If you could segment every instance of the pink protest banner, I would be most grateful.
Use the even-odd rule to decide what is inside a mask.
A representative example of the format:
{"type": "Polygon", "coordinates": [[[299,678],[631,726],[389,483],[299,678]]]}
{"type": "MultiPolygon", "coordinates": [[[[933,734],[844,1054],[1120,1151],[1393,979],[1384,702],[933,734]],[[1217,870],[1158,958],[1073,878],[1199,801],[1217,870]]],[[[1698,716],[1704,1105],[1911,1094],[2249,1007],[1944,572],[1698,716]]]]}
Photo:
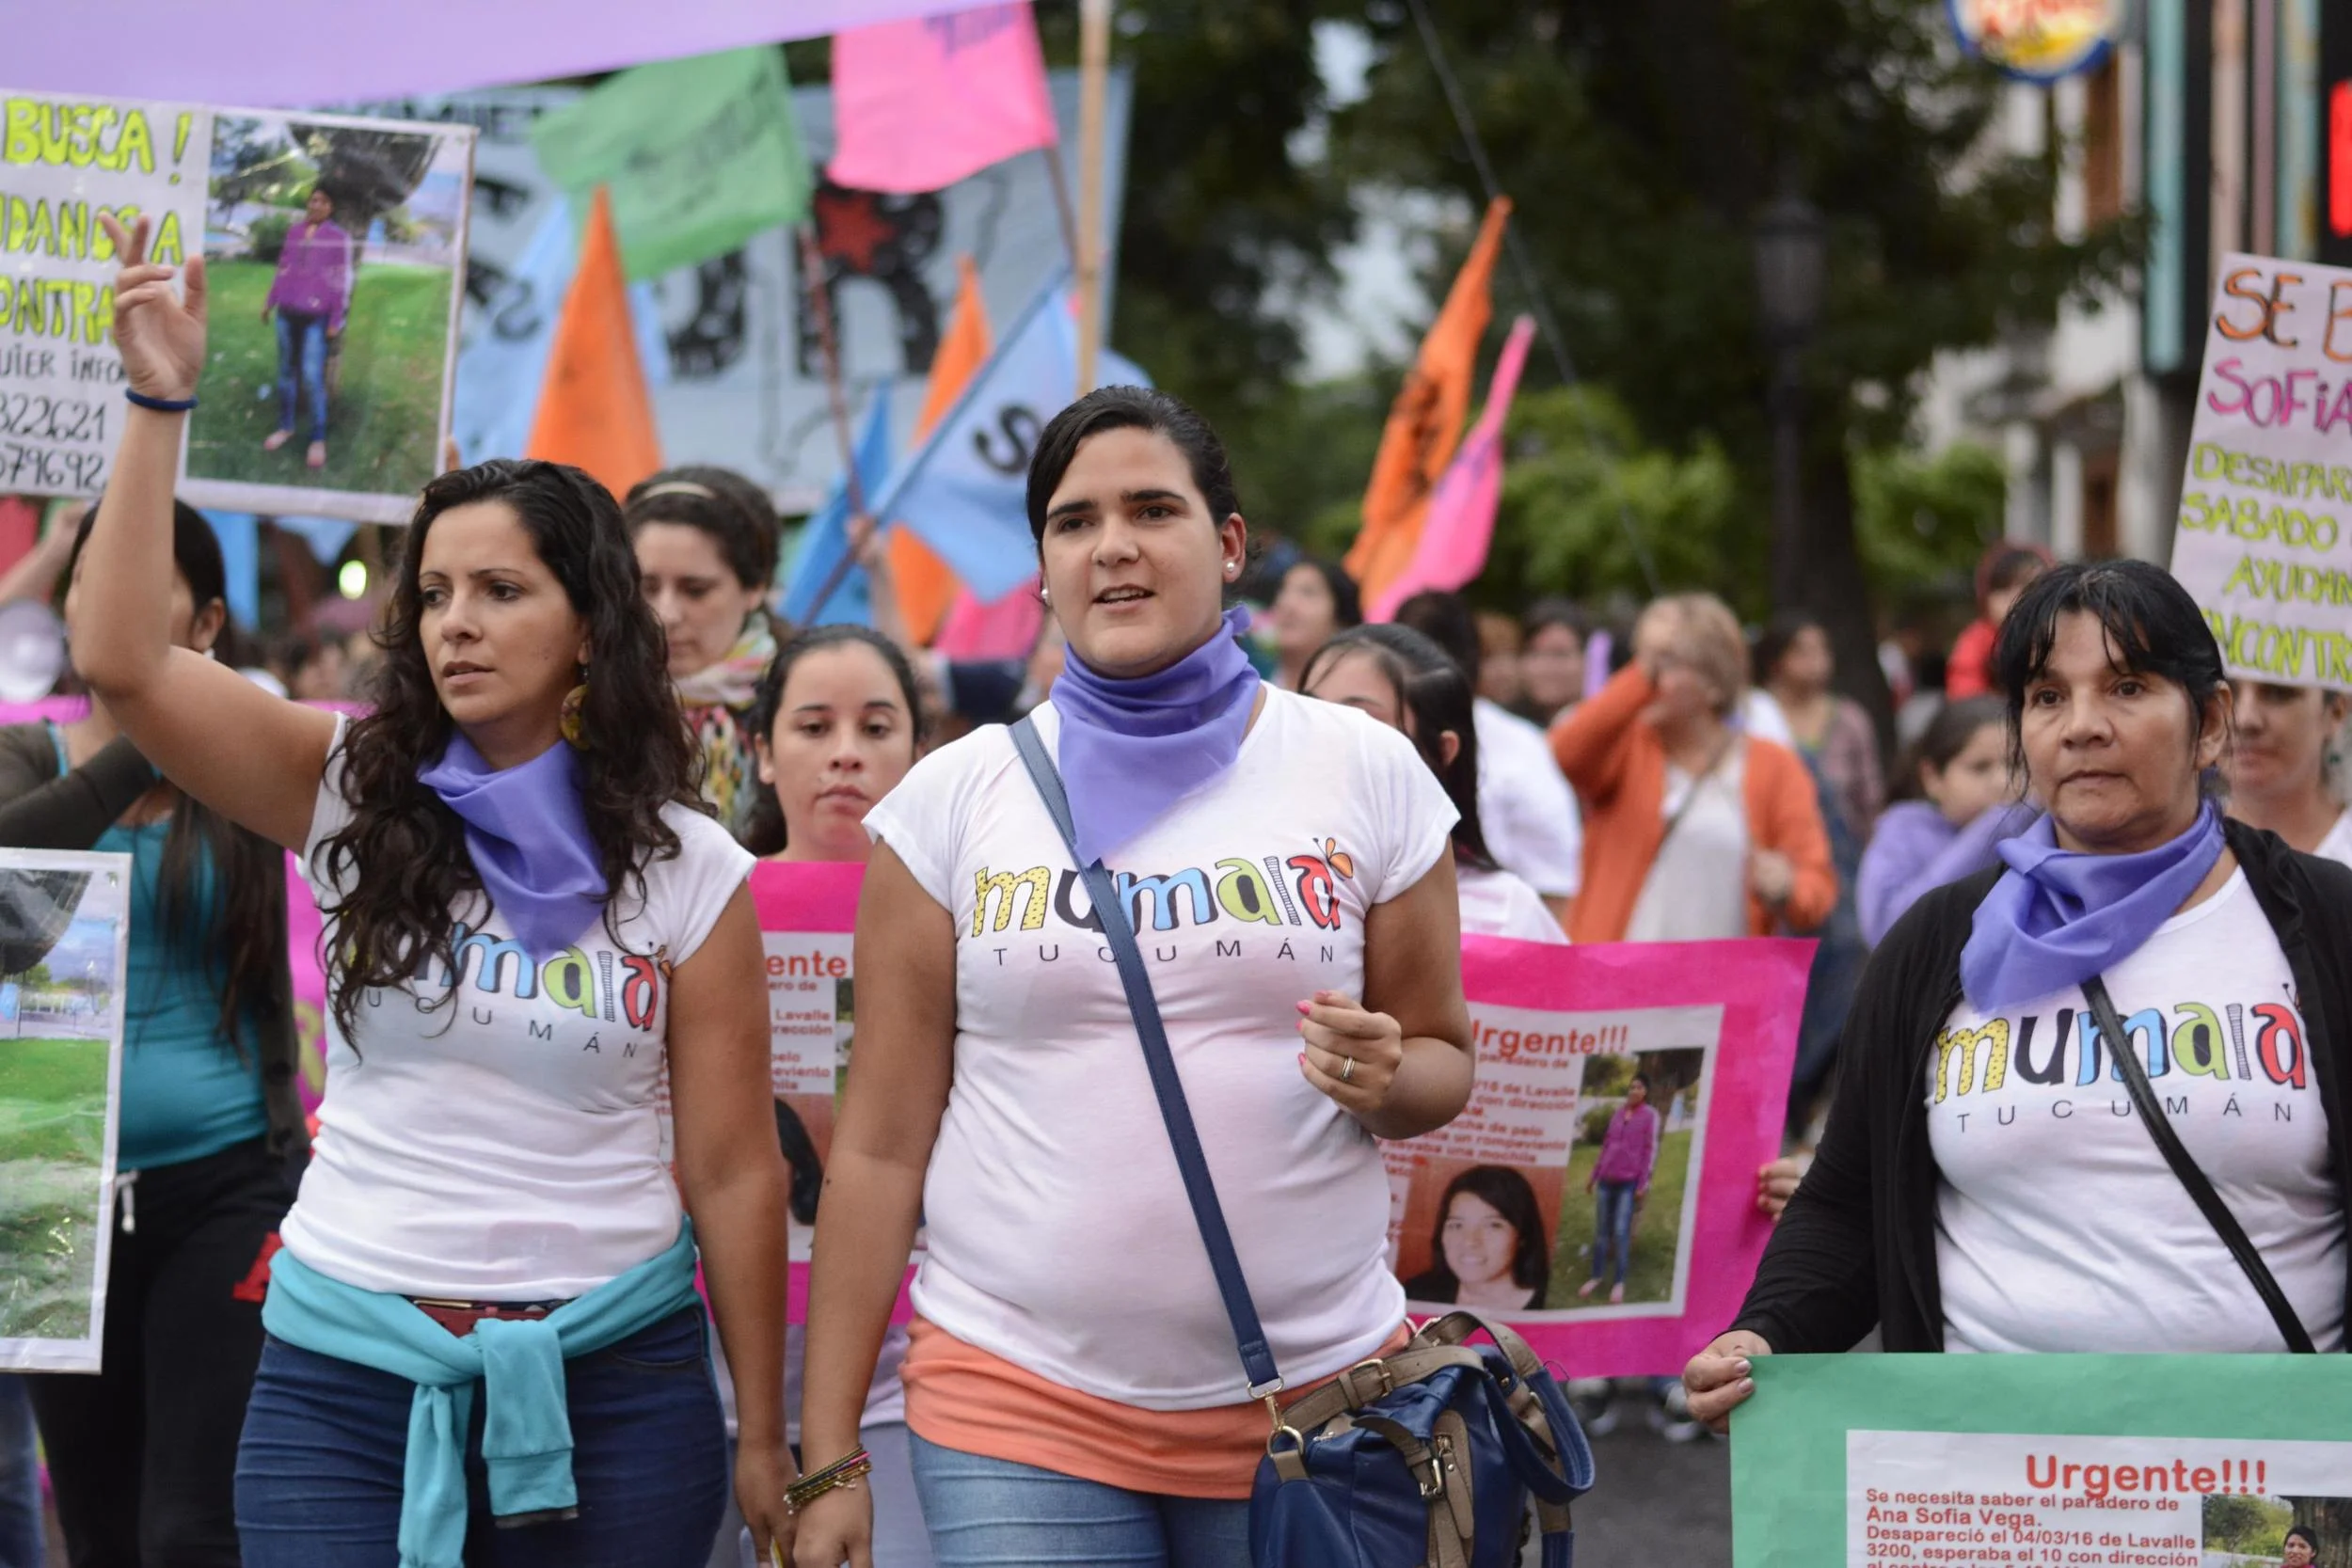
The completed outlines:
{"type": "Polygon", "coordinates": [[[827,171],[834,183],[851,189],[910,194],[938,191],[1009,156],[1057,144],[1057,133],[1033,15],[1027,0],[881,24],[839,33],[833,42],[832,71],[837,146],[827,171]]]}
{"type": "Polygon", "coordinates": [[[1478,1082],[1469,1107],[1452,1125],[1408,1143],[1389,1145],[1393,1261],[1417,1315],[1472,1305],[1513,1323],[1539,1354],[1575,1376],[1671,1375],[1732,1320],[1771,1231],[1756,1204],[1757,1168],[1776,1157],[1813,942],[1779,940],[1567,947],[1471,937],[1464,942],[1464,981],[1477,1035],[1478,1082]]]}
{"type": "MultiPolygon", "coordinates": [[[[804,1323],[817,1198],[831,1148],[838,1090],[848,1068],[853,1026],[852,936],[864,867],[856,863],[785,863],[763,862],[753,869],[751,886],[766,955],[771,1052],[771,1084],[778,1131],[792,1175],[788,1318],[804,1323]]],[[[902,1287],[894,1322],[908,1322],[913,1310],[902,1287]]]]}

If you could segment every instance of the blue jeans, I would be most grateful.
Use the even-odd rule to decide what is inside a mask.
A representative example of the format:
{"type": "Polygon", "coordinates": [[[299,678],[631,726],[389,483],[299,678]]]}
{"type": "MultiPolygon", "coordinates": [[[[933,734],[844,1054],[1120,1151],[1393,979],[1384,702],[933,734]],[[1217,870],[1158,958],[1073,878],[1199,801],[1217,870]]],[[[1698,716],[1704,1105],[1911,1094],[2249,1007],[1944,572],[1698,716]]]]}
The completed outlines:
{"type": "MultiPolygon", "coordinates": [[[[707,1354],[703,1311],[697,1305],[565,1368],[579,1516],[502,1530],[492,1524],[481,1451],[483,1410],[477,1399],[467,1439],[470,1509],[464,1558],[470,1568],[704,1568],[729,1491],[725,1432],[707,1354]]],[[[414,1384],[381,1371],[303,1350],[271,1337],[265,1344],[238,1457],[235,1508],[245,1568],[395,1568],[405,1447],[414,1384]]]]}
{"type": "Polygon", "coordinates": [[[1134,1564],[1160,1568],[1249,1568],[1248,1501],[1175,1497],[1133,1492],[1026,1465],[947,1449],[911,1433],[914,1479],[939,1568],[973,1568],[1062,1563],[1105,1568],[1134,1564]]]}
{"type": "Polygon", "coordinates": [[[42,1568],[46,1550],[33,1414],[23,1381],[17,1375],[0,1373],[0,1568],[42,1568]]]}
{"type": "Polygon", "coordinates": [[[279,429],[291,432],[295,429],[301,384],[307,381],[311,392],[311,440],[322,441],[326,438],[328,410],[326,372],[327,343],[326,317],[296,314],[280,308],[273,313],[278,347],[279,429]]]}
{"type": "Polygon", "coordinates": [[[1623,1285],[1628,1274],[1637,1184],[1631,1182],[1599,1181],[1596,1188],[1595,1235],[1592,1258],[1592,1279],[1600,1280],[1608,1273],[1613,1246],[1614,1254],[1614,1284],[1623,1285]]]}

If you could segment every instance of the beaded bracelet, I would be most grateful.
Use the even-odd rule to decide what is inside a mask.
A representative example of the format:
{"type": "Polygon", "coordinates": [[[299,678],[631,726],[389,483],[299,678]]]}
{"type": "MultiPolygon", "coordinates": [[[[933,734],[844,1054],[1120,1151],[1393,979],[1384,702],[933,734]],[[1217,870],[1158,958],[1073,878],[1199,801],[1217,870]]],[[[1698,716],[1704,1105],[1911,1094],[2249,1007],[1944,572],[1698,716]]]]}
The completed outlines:
{"type": "Polygon", "coordinates": [[[871,1474],[872,1463],[868,1452],[861,1446],[844,1458],[822,1469],[804,1476],[788,1489],[784,1499],[787,1513],[796,1514],[818,1497],[836,1489],[853,1489],[858,1480],[871,1474]]]}

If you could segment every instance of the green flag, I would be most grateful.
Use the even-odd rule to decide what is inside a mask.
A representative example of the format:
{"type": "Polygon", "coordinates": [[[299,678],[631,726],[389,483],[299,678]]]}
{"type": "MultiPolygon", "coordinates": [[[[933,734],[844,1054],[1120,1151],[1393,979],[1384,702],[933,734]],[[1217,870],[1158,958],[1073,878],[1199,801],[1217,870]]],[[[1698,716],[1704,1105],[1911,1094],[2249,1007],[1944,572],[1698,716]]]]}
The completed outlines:
{"type": "Polygon", "coordinates": [[[574,212],[585,215],[595,186],[608,186],[627,276],[640,281],[735,250],[755,234],[803,219],[813,181],[794,119],[781,50],[761,46],[645,65],[621,72],[564,109],[544,117],[533,128],[533,143],[547,173],[572,196],[574,212]]]}

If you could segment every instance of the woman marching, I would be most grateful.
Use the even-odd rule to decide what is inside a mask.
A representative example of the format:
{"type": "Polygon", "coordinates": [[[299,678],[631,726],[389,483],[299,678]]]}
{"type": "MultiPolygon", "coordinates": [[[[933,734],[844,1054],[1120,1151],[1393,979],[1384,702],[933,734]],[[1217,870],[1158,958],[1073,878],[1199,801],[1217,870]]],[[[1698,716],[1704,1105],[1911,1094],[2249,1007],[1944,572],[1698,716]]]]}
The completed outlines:
{"type": "MultiPolygon", "coordinates": [[[[76,582],[82,673],[124,732],[172,784],[253,832],[299,851],[329,927],[334,1045],[318,1150],[285,1223],[263,1312],[265,1342],[238,1462],[236,1512],[246,1568],[700,1565],[724,1501],[724,1436],[693,1285],[697,1246],[723,1342],[749,1388],[781,1387],[786,1181],[770,1116],[761,956],[740,848],[691,804],[691,756],[616,504],[580,471],[544,463],[494,463],[443,476],[424,490],[389,606],[373,713],[354,721],[288,703],[169,640],[171,482],[205,347],[202,261],[190,259],[183,302],[167,267],[146,263],[148,222],[129,235],[106,219],[121,256],[116,330],[133,405],[76,582]],[[675,1130],[675,1183],[663,1163],[656,1095],[666,1069],[675,1130]]],[[[793,1475],[775,1395],[746,1402],[735,1492],[764,1549],[784,1526],[779,1497],[793,1475]]]]}
{"type": "Polygon", "coordinates": [[[2352,816],[2339,797],[2338,762],[2332,753],[2352,703],[2343,692],[2247,681],[2234,685],[2235,743],[2224,765],[2230,786],[2230,816],[2278,834],[2294,848],[2352,865],[2352,816]]]}
{"type": "Polygon", "coordinates": [[[2232,1353],[2344,1348],[2347,1293],[2346,1170],[2351,1169],[2352,873],[2220,815],[2209,781],[2231,742],[2233,704],[2219,652],[2189,594],[2156,566],[2125,561],[2057,567],[2027,588],[2002,626],[1993,657],[2014,750],[2048,815],[2000,850],[2003,867],[1929,893],[1899,920],[1870,960],[1841,1045],[1847,1076],[1814,1165],[1788,1205],[1735,1327],[1694,1358],[1684,1374],[1693,1414],[1721,1425],[1753,1391],[1752,1358],[1772,1353],[1844,1351],[1876,1325],[1888,1351],[2232,1353]]]}
{"type": "Polygon", "coordinates": [[[644,593],[665,634],[669,668],[702,757],[701,791],[729,832],[743,842],[761,794],[754,776],[755,727],[747,721],[756,687],[776,653],[774,631],[766,605],[777,564],[779,524],[771,503],[754,483],[723,467],[690,467],[661,470],[629,491],[625,512],[644,593]]]}
{"type": "MultiPolygon", "coordinates": [[[[294,1194],[293,1160],[309,1143],[295,1085],[297,1041],[289,972],[283,852],[157,779],[101,700],[81,721],[0,728],[0,842],[11,847],[106,851],[132,856],[132,911],[118,1138],[116,1227],[107,1282],[103,1374],[28,1377],[71,1562],[94,1568],[135,1568],[141,1562],[234,1568],[241,1561],[232,1502],[235,1449],[263,1338],[261,1276],[294,1194]]],[[[223,557],[209,525],[192,507],[172,505],[168,637],[173,646],[208,657],[226,624],[223,557]]],[[[64,610],[78,650],[93,637],[85,594],[69,586],[64,610]]],[[[69,578],[77,577],[91,522],[84,516],[69,578]]]]}
{"type": "MultiPolygon", "coordinates": [[[[984,730],[932,753],[866,820],[876,840],[858,921],[858,972],[893,980],[862,990],[855,1057],[818,1226],[796,1557],[803,1568],[868,1562],[870,1496],[832,1482],[864,1468],[857,1441],[870,1377],[920,1216],[928,1237],[905,1377],[917,1485],[941,1563],[1156,1561],[1185,1568],[1247,1564],[1248,1491],[1266,1441],[1150,1084],[1134,1021],[1062,839],[1004,730],[984,730]]],[[[1236,1246],[1277,1358],[1298,1389],[1401,1342],[1405,1296],[1386,1264],[1387,1187],[1375,1139],[1412,1137],[1456,1116],[1472,1083],[1449,836],[1455,814],[1406,738],[1359,714],[1270,689],[1253,674],[1222,599],[1242,570],[1247,537],[1220,442],[1195,412],[1165,393],[1114,387],[1086,396],[1046,427],[1029,473],[1028,510],[1051,609],[1069,639],[1068,668],[1032,721],[1068,785],[1082,858],[1115,862],[1236,1246]]]]}

